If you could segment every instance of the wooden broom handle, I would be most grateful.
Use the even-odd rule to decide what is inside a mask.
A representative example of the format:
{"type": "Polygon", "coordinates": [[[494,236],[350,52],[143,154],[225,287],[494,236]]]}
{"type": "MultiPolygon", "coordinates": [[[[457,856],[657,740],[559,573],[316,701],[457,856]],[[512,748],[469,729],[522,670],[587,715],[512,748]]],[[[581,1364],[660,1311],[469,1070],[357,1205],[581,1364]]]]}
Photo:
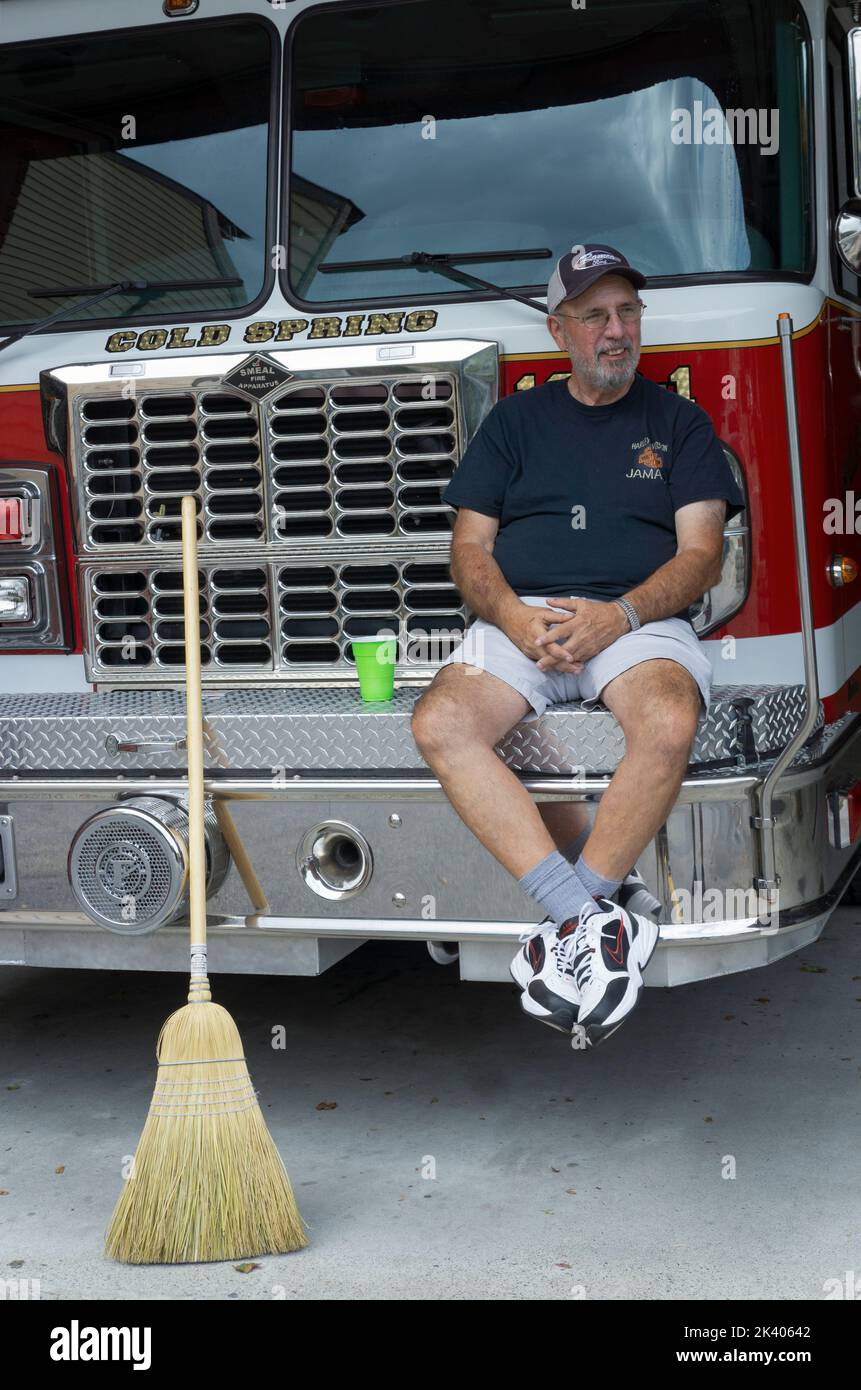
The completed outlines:
{"type": "Polygon", "coordinates": [[[247,852],[229,808],[224,801],[214,800],[215,814],[223,835],[252,904],[258,913],[268,913],[269,905],[247,852]]]}
{"type": "Polygon", "coordinates": [[[204,825],[204,791],[201,670],[200,663],[200,624],[198,582],[196,502],[194,496],[184,496],[181,504],[184,613],[188,783],[189,853],[191,945],[206,946],[206,879],[204,825]]]}

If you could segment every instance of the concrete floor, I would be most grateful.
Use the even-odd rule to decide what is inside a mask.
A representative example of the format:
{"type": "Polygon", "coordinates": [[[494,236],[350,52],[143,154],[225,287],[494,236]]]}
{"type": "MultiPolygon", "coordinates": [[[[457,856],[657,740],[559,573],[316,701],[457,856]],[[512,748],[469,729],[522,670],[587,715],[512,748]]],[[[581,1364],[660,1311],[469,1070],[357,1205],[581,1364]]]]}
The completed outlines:
{"type": "Polygon", "coordinates": [[[452,967],[439,967],[415,944],[370,943],[319,979],[213,976],[214,995],[238,1021],[261,1102],[310,1228],[311,1246],[291,1256],[264,1258],[247,1274],[225,1265],[127,1267],[105,1260],[101,1241],[120,1187],[122,1157],[133,1152],[153,1090],[155,1037],[165,1016],[185,1000],[184,979],[167,975],[0,969],[0,1278],[39,1279],[42,1299],[356,1298],[415,1299],[623,1298],[822,1299],[825,1281],[861,1273],[861,1189],[857,1178],[861,1126],[861,907],[837,911],[820,942],[774,967],[668,991],[647,989],[635,1015],[603,1048],[585,1055],[520,1013],[513,984],[460,984],[452,967]],[[272,1050],[270,1039],[278,1024],[286,1028],[286,1050],[272,1050]],[[735,1160],[736,1178],[721,1177],[729,1155],[735,1160]]]}

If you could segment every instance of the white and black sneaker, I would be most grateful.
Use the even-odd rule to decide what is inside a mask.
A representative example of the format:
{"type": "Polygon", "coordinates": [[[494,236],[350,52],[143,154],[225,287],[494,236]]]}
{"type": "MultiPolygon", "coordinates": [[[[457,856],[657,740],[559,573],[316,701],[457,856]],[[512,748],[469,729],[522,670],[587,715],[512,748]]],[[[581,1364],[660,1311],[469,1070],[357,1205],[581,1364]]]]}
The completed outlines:
{"type": "Polygon", "coordinates": [[[518,939],[524,945],[517,952],[510,965],[510,972],[514,981],[522,989],[526,988],[536,972],[542,968],[547,950],[549,949],[556,930],[556,924],[551,917],[547,915],[540,923],[527,927],[518,939]]]}
{"type": "MultiPolygon", "coordinates": [[[[638,1002],[643,985],[642,975],[657,945],[659,937],[659,926],[650,918],[629,912],[606,898],[598,898],[598,911],[590,911],[580,926],[563,925],[559,932],[560,950],[567,961],[579,961],[575,977],[580,996],[577,1021],[585,1031],[588,1046],[594,1046],[606,1040],[628,1016],[638,1002]]],[[[576,1037],[572,1045],[576,1047],[580,1045],[576,1037]]]]}
{"type": "MultiPolygon", "coordinates": [[[[530,1016],[570,1036],[577,1026],[580,995],[576,977],[582,965],[579,951],[572,949],[572,936],[591,913],[600,911],[598,902],[593,900],[583,905],[578,917],[569,919],[558,928],[550,917],[521,934],[520,940],[525,943],[512,960],[510,970],[513,980],[521,989],[521,1008],[530,1016]]],[[[595,948],[594,941],[582,938],[581,949],[590,952],[595,948]]]]}

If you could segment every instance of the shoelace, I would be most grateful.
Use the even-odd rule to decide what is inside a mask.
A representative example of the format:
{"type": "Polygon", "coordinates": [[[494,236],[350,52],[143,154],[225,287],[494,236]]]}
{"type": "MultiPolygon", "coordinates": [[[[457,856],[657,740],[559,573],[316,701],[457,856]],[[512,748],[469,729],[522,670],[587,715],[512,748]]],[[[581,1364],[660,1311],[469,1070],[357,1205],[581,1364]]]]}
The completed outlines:
{"type": "Polygon", "coordinates": [[[588,920],[592,913],[590,906],[587,902],[580,910],[577,927],[569,936],[557,941],[556,948],[557,969],[572,976],[578,989],[582,990],[592,978],[592,966],[591,957],[597,949],[589,933],[588,920]]]}
{"type": "Polygon", "coordinates": [[[541,934],[553,926],[553,922],[548,919],[538,924],[532,924],[520,934],[519,939],[520,943],[527,943],[536,936],[541,934]]]}

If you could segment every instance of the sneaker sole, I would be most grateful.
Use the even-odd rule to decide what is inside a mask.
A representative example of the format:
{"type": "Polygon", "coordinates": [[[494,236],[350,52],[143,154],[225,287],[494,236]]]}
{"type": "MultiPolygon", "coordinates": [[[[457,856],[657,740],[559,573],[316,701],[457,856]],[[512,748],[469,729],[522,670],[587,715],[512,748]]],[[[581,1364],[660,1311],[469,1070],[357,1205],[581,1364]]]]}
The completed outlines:
{"type": "Polygon", "coordinates": [[[546,1024],[570,1037],[576,1025],[576,1017],[572,1019],[572,1010],[573,1006],[563,1007],[555,1011],[549,1011],[531,997],[526,989],[522,991],[520,1001],[522,1010],[529,1017],[546,1024]]]}
{"type": "MultiPolygon", "coordinates": [[[[587,1048],[591,1049],[602,1044],[620,1028],[621,1028],[629,1015],[625,1015],[625,1017],[614,1024],[604,1027],[594,1024],[592,1028],[582,1027],[586,1038],[587,1048]]],[[[576,1043],[572,1038],[572,1047],[576,1050],[582,1050],[577,1047],[576,1043]]]]}
{"type": "Polygon", "coordinates": [[[520,1004],[523,1011],[527,1016],[545,1024],[571,1037],[573,1030],[570,1019],[572,1006],[553,1011],[548,1010],[528,993],[528,987],[534,976],[521,951],[516,955],[509,968],[509,972],[514,982],[521,990],[520,1004]]]}

